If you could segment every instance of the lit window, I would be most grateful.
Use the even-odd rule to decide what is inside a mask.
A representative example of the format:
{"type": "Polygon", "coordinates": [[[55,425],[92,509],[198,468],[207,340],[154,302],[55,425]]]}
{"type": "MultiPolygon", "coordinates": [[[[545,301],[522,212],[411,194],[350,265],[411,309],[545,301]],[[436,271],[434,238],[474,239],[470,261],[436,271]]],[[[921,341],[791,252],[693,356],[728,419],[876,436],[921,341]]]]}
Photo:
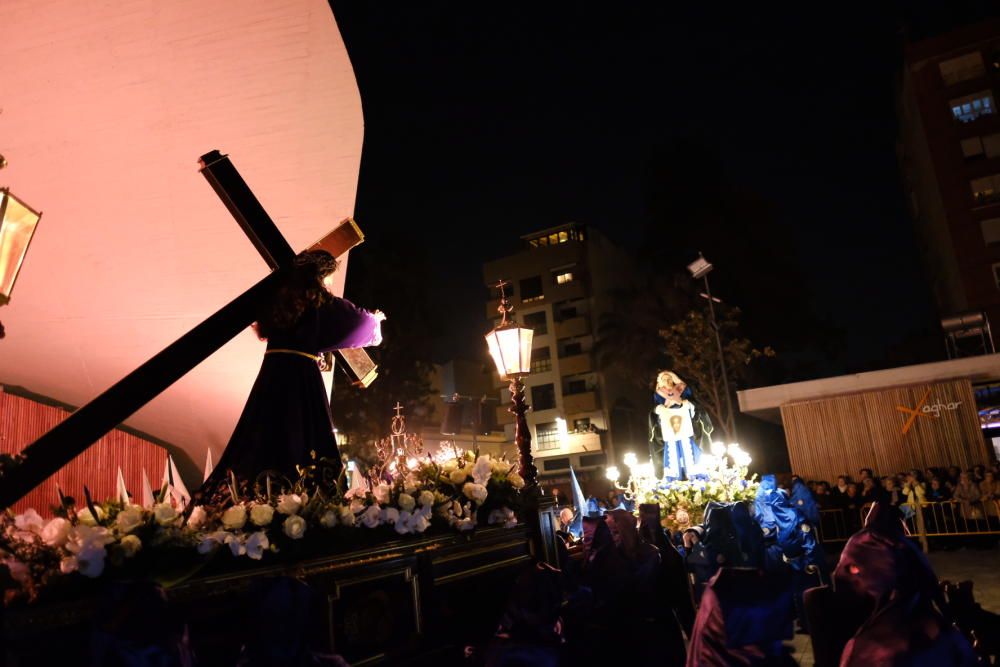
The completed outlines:
{"type": "Polygon", "coordinates": [[[549,243],[550,245],[554,245],[558,244],[559,240],[558,234],[554,233],[549,235],[548,240],[549,238],[549,243]]]}
{"type": "Polygon", "coordinates": [[[568,233],[564,231],[565,232],[559,232],[558,236],[559,238],[559,243],[564,243],[568,241],[569,237],[568,233]]]}
{"type": "Polygon", "coordinates": [[[981,77],[986,73],[981,52],[977,51],[939,63],[939,67],[944,83],[949,86],[961,82],[981,77]]]}
{"type": "Polygon", "coordinates": [[[964,97],[951,100],[949,104],[951,108],[954,118],[962,122],[970,122],[984,115],[994,114],[994,104],[992,93],[988,90],[984,90],[964,97]]]}
{"type": "Polygon", "coordinates": [[[563,273],[557,274],[556,279],[557,284],[564,284],[573,281],[573,276],[572,272],[565,272],[563,273]]]}
{"type": "Polygon", "coordinates": [[[993,175],[972,180],[970,184],[974,201],[978,205],[988,204],[1000,201],[1000,174],[993,174],[993,175]]]}

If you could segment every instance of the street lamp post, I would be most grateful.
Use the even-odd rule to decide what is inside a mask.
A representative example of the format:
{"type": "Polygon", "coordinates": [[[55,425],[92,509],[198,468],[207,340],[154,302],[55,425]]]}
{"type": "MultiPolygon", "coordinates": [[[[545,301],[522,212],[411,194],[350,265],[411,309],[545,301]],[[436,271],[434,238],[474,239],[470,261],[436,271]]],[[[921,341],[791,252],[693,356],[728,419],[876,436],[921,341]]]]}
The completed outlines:
{"type": "Polygon", "coordinates": [[[735,415],[733,411],[727,372],[719,326],[716,319],[714,308],[714,299],[710,290],[708,275],[713,269],[713,265],[704,258],[700,251],[699,257],[687,267],[694,279],[704,279],[705,295],[709,303],[710,324],[714,332],[721,371],[724,389],[727,412],[732,422],[732,438],[738,440],[735,415]]]}
{"type": "Polygon", "coordinates": [[[503,316],[500,324],[485,336],[487,345],[501,379],[510,381],[511,404],[510,411],[515,417],[515,441],[519,454],[519,470],[527,488],[533,488],[537,482],[537,469],[534,464],[531,449],[531,435],[525,416],[529,407],[525,400],[523,378],[529,374],[530,370],[533,330],[521,327],[513,320],[513,308],[505,293],[506,281],[501,280],[495,285],[500,291],[500,303],[497,311],[503,316]]]}

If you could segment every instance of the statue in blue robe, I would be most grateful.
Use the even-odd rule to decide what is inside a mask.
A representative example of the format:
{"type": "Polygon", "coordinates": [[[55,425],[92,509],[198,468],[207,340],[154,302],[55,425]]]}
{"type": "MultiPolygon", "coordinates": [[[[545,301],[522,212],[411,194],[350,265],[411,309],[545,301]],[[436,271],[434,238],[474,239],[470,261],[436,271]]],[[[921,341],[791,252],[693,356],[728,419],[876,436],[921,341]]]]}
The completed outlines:
{"type": "Polygon", "coordinates": [[[669,480],[691,479],[702,475],[699,464],[703,448],[710,447],[710,436],[714,429],[710,419],[691,399],[692,391],[677,375],[670,371],[663,371],[657,375],[656,388],[653,396],[654,406],[649,415],[649,452],[658,476],[669,480]]]}

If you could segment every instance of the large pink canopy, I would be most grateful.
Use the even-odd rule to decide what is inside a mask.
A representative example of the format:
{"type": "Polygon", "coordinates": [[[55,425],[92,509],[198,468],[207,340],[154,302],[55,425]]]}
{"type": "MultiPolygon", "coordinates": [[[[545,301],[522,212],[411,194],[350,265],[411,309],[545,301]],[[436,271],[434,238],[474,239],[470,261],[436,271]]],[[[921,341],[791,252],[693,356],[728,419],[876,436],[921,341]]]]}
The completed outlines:
{"type": "MultiPolygon", "coordinates": [[[[349,58],[326,0],[200,0],[85,2],[74,0],[7,0],[4,4],[0,60],[3,64],[0,151],[10,162],[0,181],[43,215],[9,304],[0,311],[8,336],[0,342],[0,381],[73,405],[83,405],[264,276],[268,268],[197,169],[197,157],[215,148],[229,155],[294,249],[303,249],[353,212],[363,133],[360,99],[349,58]]],[[[245,402],[264,349],[249,328],[125,423],[175,446],[175,452],[200,467],[210,445],[217,461],[245,402]]]]}

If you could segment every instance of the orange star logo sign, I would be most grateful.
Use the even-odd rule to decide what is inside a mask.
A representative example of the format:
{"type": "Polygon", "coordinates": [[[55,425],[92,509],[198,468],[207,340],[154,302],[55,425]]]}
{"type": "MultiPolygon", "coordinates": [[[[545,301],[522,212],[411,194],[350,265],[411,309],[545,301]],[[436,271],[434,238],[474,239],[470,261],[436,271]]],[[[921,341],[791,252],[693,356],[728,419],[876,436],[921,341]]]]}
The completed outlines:
{"type": "Polygon", "coordinates": [[[932,389],[928,389],[914,409],[901,406],[896,406],[897,410],[904,413],[909,414],[909,416],[903,427],[902,432],[903,435],[907,434],[914,424],[918,417],[923,417],[933,419],[941,417],[938,411],[934,412],[923,410],[924,406],[930,395],[932,389]]]}

